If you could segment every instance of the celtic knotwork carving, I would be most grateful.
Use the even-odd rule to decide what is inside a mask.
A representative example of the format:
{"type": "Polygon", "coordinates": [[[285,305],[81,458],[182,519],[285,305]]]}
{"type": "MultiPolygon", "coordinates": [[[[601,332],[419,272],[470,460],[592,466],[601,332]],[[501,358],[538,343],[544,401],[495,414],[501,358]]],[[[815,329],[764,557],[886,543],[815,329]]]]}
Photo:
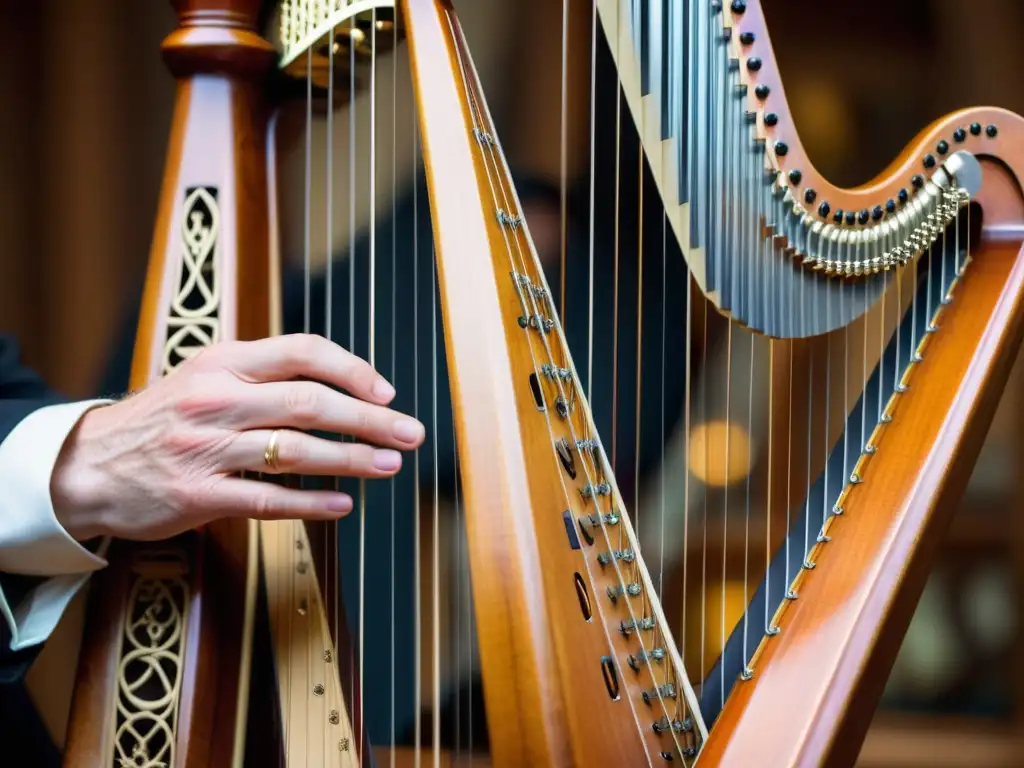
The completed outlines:
{"type": "Polygon", "coordinates": [[[117,714],[112,766],[116,768],[173,768],[177,718],[183,667],[185,636],[189,606],[189,587],[185,577],[188,571],[186,554],[179,550],[146,550],[139,553],[134,566],[135,577],[126,612],[118,678],[117,714]]]}
{"type": "Polygon", "coordinates": [[[220,255],[218,245],[220,220],[216,188],[195,187],[187,190],[181,216],[182,256],[179,264],[181,271],[175,294],[172,298],[168,320],[168,337],[165,345],[162,373],[166,375],[203,348],[216,342],[219,337],[220,277],[220,255]]]}

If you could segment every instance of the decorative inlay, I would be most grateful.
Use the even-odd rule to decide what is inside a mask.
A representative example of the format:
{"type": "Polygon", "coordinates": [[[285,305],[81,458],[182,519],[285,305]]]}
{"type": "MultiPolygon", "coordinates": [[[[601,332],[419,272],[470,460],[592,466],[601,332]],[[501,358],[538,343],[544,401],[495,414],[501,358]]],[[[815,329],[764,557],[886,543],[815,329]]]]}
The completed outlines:
{"type": "MultiPolygon", "coordinates": [[[[118,686],[111,763],[114,768],[174,768],[176,733],[190,599],[188,558],[183,550],[148,548],[135,553],[132,568],[134,578],[124,618],[117,682],[118,686]]],[[[221,282],[219,241],[220,214],[216,187],[186,187],[180,215],[181,251],[176,265],[178,272],[167,312],[167,332],[160,372],[165,376],[202,349],[219,341],[220,331],[221,282]]]]}
{"type": "Polygon", "coordinates": [[[332,42],[335,46],[334,66],[343,66],[350,56],[349,46],[353,46],[355,56],[361,59],[367,57],[375,45],[387,50],[395,43],[394,28],[395,0],[286,0],[280,5],[278,30],[281,52],[278,67],[304,77],[307,65],[328,62],[328,56],[324,52],[332,42]]]}
{"type": "Polygon", "coordinates": [[[132,569],[135,579],[129,598],[125,617],[117,681],[118,687],[112,761],[113,768],[173,768],[175,761],[176,726],[182,679],[186,625],[188,620],[190,590],[186,579],[189,571],[186,554],[180,550],[146,549],[136,553],[132,569]]]}
{"type": "Polygon", "coordinates": [[[220,215],[216,187],[193,187],[186,189],[181,216],[182,247],[179,278],[170,305],[167,321],[167,338],[161,372],[166,375],[203,348],[217,342],[219,338],[220,320],[221,284],[219,242],[220,215]]]}

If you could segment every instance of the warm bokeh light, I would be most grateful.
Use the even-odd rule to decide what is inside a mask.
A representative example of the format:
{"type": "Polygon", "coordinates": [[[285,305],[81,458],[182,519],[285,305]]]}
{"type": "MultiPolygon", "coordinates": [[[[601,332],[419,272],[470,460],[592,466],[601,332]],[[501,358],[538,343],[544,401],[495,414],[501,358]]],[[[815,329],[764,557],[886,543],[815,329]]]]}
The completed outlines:
{"type": "Polygon", "coordinates": [[[800,87],[795,88],[790,98],[793,103],[794,113],[799,115],[800,137],[812,145],[817,153],[815,159],[826,163],[856,144],[856,130],[857,122],[852,111],[852,104],[842,89],[836,88],[832,79],[812,74],[805,74],[800,81],[800,87]]]}
{"type": "Polygon", "coordinates": [[[737,423],[715,420],[694,427],[691,432],[689,442],[689,466],[692,473],[705,484],[713,486],[722,486],[734,483],[745,478],[750,471],[750,437],[747,431],[737,423]]]}

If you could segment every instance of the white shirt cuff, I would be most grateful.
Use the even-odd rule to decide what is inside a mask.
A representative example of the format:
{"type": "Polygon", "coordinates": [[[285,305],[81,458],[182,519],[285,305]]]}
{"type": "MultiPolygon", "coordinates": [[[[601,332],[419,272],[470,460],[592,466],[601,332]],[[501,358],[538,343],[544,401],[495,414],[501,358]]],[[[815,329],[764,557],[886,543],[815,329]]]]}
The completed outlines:
{"type": "Polygon", "coordinates": [[[68,435],[88,410],[113,401],[92,400],[48,406],[29,413],[0,444],[0,572],[38,576],[53,576],[34,589],[13,610],[0,590],[0,613],[11,627],[13,651],[45,641],[55,628],[68,604],[92,573],[108,564],[103,557],[109,542],[104,539],[96,555],[71,537],[58,521],[54,512],[50,490],[52,470],[68,435]]]}

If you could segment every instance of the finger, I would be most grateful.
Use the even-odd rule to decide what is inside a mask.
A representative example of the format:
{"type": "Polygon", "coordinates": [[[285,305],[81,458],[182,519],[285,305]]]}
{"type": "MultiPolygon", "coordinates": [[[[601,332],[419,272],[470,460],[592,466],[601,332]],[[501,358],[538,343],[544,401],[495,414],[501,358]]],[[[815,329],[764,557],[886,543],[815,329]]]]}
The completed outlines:
{"type": "Polygon", "coordinates": [[[282,427],[290,427],[307,431],[316,430],[353,436],[376,445],[408,450],[419,446],[423,441],[425,434],[424,426],[418,420],[383,406],[364,402],[331,389],[319,383],[307,381],[271,382],[247,387],[232,417],[240,427],[247,429],[282,427]]]}
{"type": "Polygon", "coordinates": [[[272,483],[228,476],[206,490],[198,500],[199,505],[206,514],[215,518],[232,517],[244,517],[265,520],[291,519],[332,520],[347,514],[353,507],[353,500],[349,495],[337,492],[289,489],[272,483]]]}
{"type": "Polygon", "coordinates": [[[252,471],[257,472],[377,478],[392,477],[402,466],[402,455],[393,449],[378,449],[364,444],[336,442],[291,430],[277,430],[275,441],[277,458],[271,467],[265,460],[273,430],[260,430],[244,431],[235,437],[220,458],[220,470],[226,472],[252,471]]]}
{"type": "Polygon", "coordinates": [[[369,363],[322,336],[310,334],[291,334],[247,342],[238,342],[224,345],[220,363],[241,378],[251,382],[286,381],[301,377],[337,386],[364,400],[382,404],[391,403],[396,391],[369,363]]]}

